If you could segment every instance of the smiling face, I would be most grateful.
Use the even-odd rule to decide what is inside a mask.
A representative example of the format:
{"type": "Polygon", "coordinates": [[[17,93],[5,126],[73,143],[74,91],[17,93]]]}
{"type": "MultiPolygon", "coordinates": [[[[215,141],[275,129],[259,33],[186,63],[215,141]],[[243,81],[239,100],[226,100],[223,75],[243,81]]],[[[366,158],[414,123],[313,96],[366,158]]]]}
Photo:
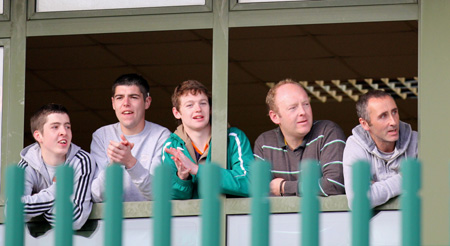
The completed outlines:
{"type": "Polygon", "coordinates": [[[281,86],[277,89],[274,100],[276,108],[276,110],[269,110],[269,116],[274,123],[279,125],[282,132],[285,138],[295,138],[301,142],[305,136],[310,132],[313,121],[313,117],[312,110],[307,93],[298,85],[289,83],[281,86]]]}
{"type": "Polygon", "coordinates": [[[133,135],[137,134],[143,130],[145,125],[145,110],[149,108],[151,103],[151,97],[149,96],[145,98],[138,86],[134,85],[120,85],[115,88],[115,92],[112,98],[112,105],[116,115],[120,123],[122,131],[125,135],[133,135]]]}
{"type": "Polygon", "coordinates": [[[361,118],[359,119],[360,123],[365,130],[368,131],[375,143],[378,149],[384,152],[391,152],[394,150],[395,144],[399,137],[399,117],[398,110],[397,106],[395,102],[389,95],[385,97],[377,98],[372,98],[368,100],[367,110],[370,121],[369,122],[361,118]]]}
{"type": "Polygon", "coordinates": [[[44,160],[49,159],[60,159],[64,160],[70,146],[72,138],[71,125],[70,120],[68,115],[64,113],[52,113],[47,116],[42,132],[36,129],[33,133],[33,136],[40,145],[42,154],[44,160]]]}
{"type": "Polygon", "coordinates": [[[176,119],[180,119],[185,129],[188,133],[191,131],[201,131],[206,130],[210,128],[210,116],[211,112],[209,103],[208,98],[205,94],[200,92],[195,95],[189,92],[179,97],[179,110],[174,106],[172,110],[176,119]]]}

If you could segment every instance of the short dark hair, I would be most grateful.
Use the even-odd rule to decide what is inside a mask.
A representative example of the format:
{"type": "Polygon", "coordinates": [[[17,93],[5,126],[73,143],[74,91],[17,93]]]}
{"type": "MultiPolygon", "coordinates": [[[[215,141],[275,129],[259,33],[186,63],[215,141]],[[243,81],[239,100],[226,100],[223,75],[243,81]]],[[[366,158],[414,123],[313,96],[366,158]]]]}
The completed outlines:
{"type": "MultiPolygon", "coordinates": [[[[207,96],[210,107],[212,106],[212,97],[210,92],[207,87],[198,81],[196,80],[186,80],[179,84],[174,90],[174,92],[171,97],[172,104],[178,111],[180,107],[180,97],[189,93],[196,95],[199,93],[203,93],[207,96]]],[[[177,123],[180,125],[182,123],[181,120],[177,119],[177,123]]]]}
{"type": "Polygon", "coordinates": [[[37,130],[43,133],[43,127],[47,120],[47,116],[53,113],[56,113],[65,114],[69,115],[68,110],[62,105],[60,104],[51,103],[44,105],[35,112],[30,119],[30,125],[32,134],[37,130]]]}
{"type": "Polygon", "coordinates": [[[141,75],[135,74],[125,74],[118,77],[113,84],[112,89],[112,96],[114,97],[116,87],[122,85],[130,86],[134,85],[138,86],[140,90],[143,95],[144,99],[150,96],[149,89],[149,85],[146,79],[144,79],[141,75]]]}
{"type": "Polygon", "coordinates": [[[362,94],[356,104],[356,108],[357,114],[358,117],[363,119],[369,123],[370,123],[370,118],[368,110],[367,111],[368,101],[372,98],[377,98],[392,97],[390,94],[382,90],[372,90],[363,95],[362,94]]]}

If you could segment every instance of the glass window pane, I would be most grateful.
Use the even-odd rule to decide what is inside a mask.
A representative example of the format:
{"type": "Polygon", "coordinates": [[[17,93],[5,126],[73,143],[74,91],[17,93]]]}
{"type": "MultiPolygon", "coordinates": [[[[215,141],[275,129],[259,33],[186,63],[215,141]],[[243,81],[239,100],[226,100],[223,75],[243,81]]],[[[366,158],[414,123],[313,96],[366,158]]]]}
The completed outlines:
{"type": "Polygon", "coordinates": [[[179,6],[205,5],[205,0],[137,0],[130,0],[126,1],[116,0],[99,0],[95,1],[89,0],[79,0],[75,1],[71,0],[37,0],[36,7],[36,12],[48,12],[67,11],[90,10],[112,9],[135,8],[156,7],[179,6]]]}

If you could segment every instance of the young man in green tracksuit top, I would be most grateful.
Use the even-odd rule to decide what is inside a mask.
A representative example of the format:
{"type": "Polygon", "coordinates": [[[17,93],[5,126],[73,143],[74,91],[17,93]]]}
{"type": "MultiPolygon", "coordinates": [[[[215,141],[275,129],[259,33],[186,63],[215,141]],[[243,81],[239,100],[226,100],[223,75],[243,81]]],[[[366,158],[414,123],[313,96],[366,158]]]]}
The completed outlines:
{"type": "MultiPolygon", "coordinates": [[[[183,82],[176,87],[172,96],[173,114],[180,124],[176,130],[165,143],[163,149],[162,161],[163,165],[170,165],[173,171],[172,178],[172,195],[173,199],[190,199],[199,197],[198,190],[198,183],[203,164],[210,162],[211,151],[210,147],[211,139],[211,125],[210,121],[211,113],[211,95],[207,88],[199,82],[194,80],[189,80],[183,82]]],[[[235,196],[249,196],[249,184],[248,177],[249,163],[254,159],[249,141],[245,134],[237,128],[231,127],[228,132],[227,169],[221,169],[221,189],[222,193],[235,196]]]]}

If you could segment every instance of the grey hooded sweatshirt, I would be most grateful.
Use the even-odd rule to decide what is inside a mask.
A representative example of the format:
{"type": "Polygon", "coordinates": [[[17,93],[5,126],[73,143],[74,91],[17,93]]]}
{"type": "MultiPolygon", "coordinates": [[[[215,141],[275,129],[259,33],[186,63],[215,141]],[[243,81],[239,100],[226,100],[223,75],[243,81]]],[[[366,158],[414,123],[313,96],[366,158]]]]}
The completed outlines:
{"type": "Polygon", "coordinates": [[[368,161],[371,166],[371,177],[372,183],[370,186],[370,194],[371,206],[374,207],[385,203],[390,199],[401,194],[402,177],[400,173],[400,165],[402,160],[410,158],[417,158],[418,150],[418,135],[416,131],[412,131],[411,126],[405,122],[399,121],[399,138],[396,143],[393,154],[382,153],[376,146],[368,131],[363,129],[361,125],[356,126],[352,131],[353,135],[348,138],[343,156],[343,168],[345,184],[345,188],[349,207],[351,207],[353,198],[352,166],[356,161],[363,160],[368,161]]]}
{"type": "MultiPolygon", "coordinates": [[[[24,169],[25,173],[25,191],[21,201],[24,203],[24,211],[26,222],[33,217],[41,215],[53,225],[55,221],[54,206],[56,191],[56,183],[51,179],[41,156],[41,148],[37,142],[28,146],[21,151],[21,160],[18,165],[24,169]]],[[[81,228],[89,217],[92,208],[91,193],[91,183],[93,178],[95,163],[88,152],[83,150],[72,142],[66,157],[66,164],[73,168],[74,178],[74,182],[73,193],[71,197],[74,206],[73,223],[73,229],[77,230],[81,228]]]]}

